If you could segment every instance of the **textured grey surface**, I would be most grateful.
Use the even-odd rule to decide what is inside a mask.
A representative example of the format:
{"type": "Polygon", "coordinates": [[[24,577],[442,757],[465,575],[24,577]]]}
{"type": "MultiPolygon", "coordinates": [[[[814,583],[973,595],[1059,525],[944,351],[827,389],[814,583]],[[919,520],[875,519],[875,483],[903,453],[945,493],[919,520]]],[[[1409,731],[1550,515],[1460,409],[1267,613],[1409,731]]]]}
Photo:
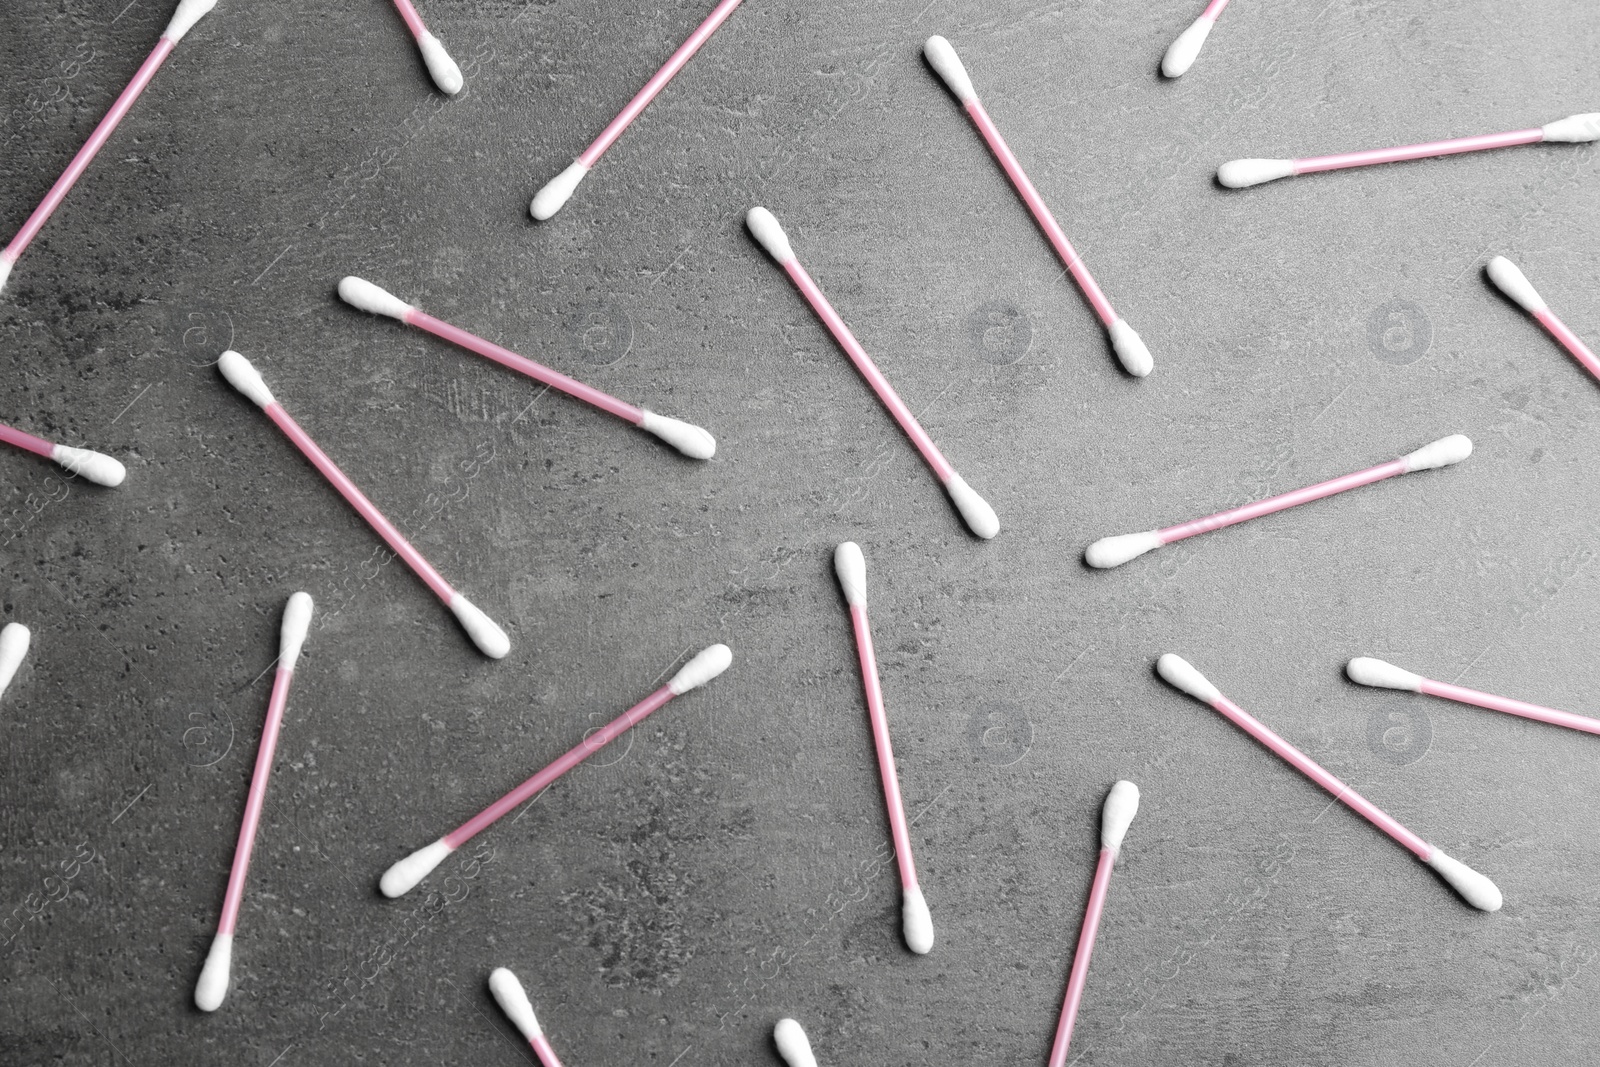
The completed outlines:
{"type": "MultiPolygon", "coordinates": [[[[463,96],[439,97],[387,0],[222,4],[179,49],[0,296],[0,420],[118,454],[130,477],[114,492],[71,482],[20,452],[0,455],[0,608],[35,629],[34,650],[0,709],[0,1063],[531,1063],[483,989],[491,966],[515,968],[567,1063],[772,1063],[771,1023],[796,1015],[829,1065],[1044,1061],[1087,893],[1103,791],[1128,776],[1146,797],[1115,879],[1074,1046],[1078,1064],[1555,1065],[1586,1061],[1599,1040],[1595,738],[1342,681],[1347,656],[1377,654],[1425,674],[1572,710],[1597,712],[1596,384],[1481,278],[1489,254],[1510,253],[1590,344],[1600,340],[1600,158],[1593,146],[1545,146],[1309,178],[1229,194],[1209,176],[1233,156],[1308,154],[1523,127],[1600,106],[1600,9],[1576,0],[1234,4],[1183,81],[1161,83],[1156,62],[1201,3],[893,0],[831,5],[748,0],[548,225],[526,219],[527,198],[586,144],[712,5],[429,0],[422,12],[467,70],[463,96]],[[735,648],[735,668],[606,751],[398,903],[377,897],[376,877],[637,699],[688,652],[719,639],[735,648]],[[450,578],[512,632],[511,657],[488,663],[262,416],[224,386],[210,364],[228,344],[254,359],[289,409],[450,578]],[[1149,669],[1163,650],[1184,653],[1235,698],[1424,836],[1499,880],[1507,907],[1481,916],[1392,844],[1149,669]],[[283,599],[303,587],[320,608],[291,700],[244,908],[229,1001],[206,1018],[189,1001],[221,900],[264,710],[283,599]],[[884,687],[938,947],[925,959],[907,953],[849,629],[828,556],[847,537],[865,547],[884,687]],[[360,273],[460,325],[718,434],[717,459],[697,465],[580,404],[332,297],[343,274],[360,273]],[[974,542],[911,449],[740,221],[757,201],[783,218],[802,258],[957,467],[1000,511],[1000,538],[974,542]],[[930,32],[952,37],[994,116],[1110,296],[1156,353],[1152,377],[1129,380],[974,131],[918,56],[930,32]],[[1160,525],[1364,466],[1459,430],[1479,443],[1472,459],[1209,536],[1100,574],[1078,562],[1094,537],[1160,525]]],[[[0,7],[0,230],[19,226],[144,56],[171,12],[166,0],[11,0],[0,7]]]]}

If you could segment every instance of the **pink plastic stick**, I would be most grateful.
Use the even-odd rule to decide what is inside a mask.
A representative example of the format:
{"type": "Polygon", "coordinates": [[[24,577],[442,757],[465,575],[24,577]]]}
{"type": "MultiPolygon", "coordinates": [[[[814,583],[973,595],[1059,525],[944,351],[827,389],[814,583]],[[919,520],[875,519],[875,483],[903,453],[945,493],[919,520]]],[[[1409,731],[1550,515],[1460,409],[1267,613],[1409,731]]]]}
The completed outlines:
{"type": "Polygon", "coordinates": [[[1212,0],[1202,13],[1201,17],[1212,21],[1216,21],[1228,4],[1230,0],[1212,0]]]}
{"type": "Polygon", "coordinates": [[[1081,999],[1117,852],[1109,848],[1101,849],[1090,892],[1054,1041],[1048,1062],[1049,1067],[1064,1067],[1081,999]]]}
{"type": "Polygon", "coordinates": [[[0,423],[0,441],[46,458],[54,459],[54,443],[0,423]]]}
{"type": "Polygon", "coordinates": [[[948,483],[956,472],[869,356],[815,282],[797,259],[788,259],[781,264],[793,282],[905,433],[909,436],[920,453],[942,483],[948,483]]]}
{"type": "Polygon", "coordinates": [[[416,309],[410,309],[401,320],[415,326],[575,397],[635,425],[642,423],[646,415],[643,410],[513,352],[416,309]]]}
{"type": "Polygon", "coordinates": [[[1303,174],[1500,148],[1540,142],[1545,135],[1541,127],[1504,133],[1483,135],[1391,148],[1369,150],[1292,160],[1294,174],[1303,174]]]}
{"type": "Polygon", "coordinates": [[[448,605],[457,593],[443,578],[293,419],[280,404],[273,402],[265,406],[266,413],[357,512],[410,567],[437,596],[448,605]]]}
{"type": "Polygon", "coordinates": [[[453,852],[502,817],[539,793],[586,759],[674,698],[671,686],[663,686],[571,749],[445,837],[444,842],[453,852]]]}
{"type": "Polygon", "coordinates": [[[254,843],[273,763],[276,745],[294,671],[280,667],[276,672],[265,723],[262,734],[217,932],[224,935],[232,935],[235,931],[254,843]]]}
{"type": "Polygon", "coordinates": [[[410,0],[394,0],[395,5],[408,28],[415,38],[419,40],[428,33],[426,26],[410,0]]]}
{"type": "Polygon", "coordinates": [[[879,768],[902,887],[908,890],[918,886],[910,840],[896,770],[868,617],[864,606],[854,603],[850,608],[879,768]]]}
{"type": "Polygon", "coordinates": [[[564,1067],[546,1037],[542,1033],[535,1035],[528,1040],[543,1067],[564,1067]]]}
{"type": "Polygon", "coordinates": [[[1600,359],[1587,346],[1577,334],[1573,331],[1552,312],[1547,309],[1532,313],[1537,321],[1558,340],[1558,342],[1594,376],[1600,379],[1600,359]]]}
{"type": "Polygon", "coordinates": [[[576,160],[586,168],[592,168],[618,138],[740,4],[743,0],[721,0],[709,16],[678,49],[667,62],[645,85],[576,160]]]}
{"type": "Polygon", "coordinates": [[[1157,534],[1165,544],[1296,506],[1405,473],[1409,470],[1404,460],[1396,459],[1364,470],[1205,517],[1159,530],[1157,534]]]}
{"type": "Polygon", "coordinates": [[[1585,716],[1515,700],[1429,679],[1423,679],[1418,691],[1422,693],[1589,733],[1600,735],[1600,720],[1585,716]]]}

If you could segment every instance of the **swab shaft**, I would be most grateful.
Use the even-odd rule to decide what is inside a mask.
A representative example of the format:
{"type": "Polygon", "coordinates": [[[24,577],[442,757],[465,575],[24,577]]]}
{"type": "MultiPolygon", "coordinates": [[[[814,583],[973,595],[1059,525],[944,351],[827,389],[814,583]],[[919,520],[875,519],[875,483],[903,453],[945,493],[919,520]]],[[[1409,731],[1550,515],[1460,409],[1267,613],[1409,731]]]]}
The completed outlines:
{"type": "Polygon", "coordinates": [[[1596,378],[1600,378],[1600,359],[1587,346],[1580,337],[1552,312],[1546,309],[1533,312],[1534,318],[1576,359],[1596,378]]]}
{"type": "Polygon", "coordinates": [[[850,609],[879,768],[902,887],[906,889],[916,888],[918,883],[888,725],[876,663],[869,622],[864,605],[851,605],[850,609]]]}
{"type": "Polygon", "coordinates": [[[232,935],[235,931],[251,856],[273,763],[281,724],[294,672],[279,667],[276,673],[245,808],[218,927],[217,934],[232,935]]]}
{"type": "Polygon", "coordinates": [[[419,40],[429,32],[426,26],[410,0],[394,0],[395,5],[410,32],[419,40]]]}
{"type": "Polygon", "coordinates": [[[1229,0],[1212,0],[1202,13],[1200,17],[1213,21],[1219,17],[1229,2],[1229,0]]]}
{"type": "Polygon", "coordinates": [[[1159,530],[1157,534],[1165,544],[1259,517],[1402,474],[1408,472],[1404,460],[1395,459],[1364,470],[1212,515],[1159,530]]]}
{"type": "Polygon", "coordinates": [[[1303,174],[1507,147],[1540,142],[1545,138],[1542,127],[1502,133],[1474,136],[1398,147],[1360,151],[1292,160],[1294,174],[1303,174]]]}
{"type": "Polygon", "coordinates": [[[47,458],[53,458],[55,444],[49,441],[5,425],[0,424],[0,441],[47,458]]]}
{"type": "Polygon", "coordinates": [[[1425,694],[1594,734],[1600,734],[1600,720],[1585,716],[1532,704],[1429,679],[1423,679],[1418,691],[1425,694]]]}
{"type": "Polygon", "coordinates": [[[1055,1037],[1047,1067],[1064,1067],[1081,999],[1116,856],[1115,849],[1102,848],[1099,857],[1071,970],[1055,1037]]]}
{"type": "Polygon", "coordinates": [[[528,1041],[543,1067],[563,1067],[548,1039],[542,1033],[535,1035],[528,1041]]]}

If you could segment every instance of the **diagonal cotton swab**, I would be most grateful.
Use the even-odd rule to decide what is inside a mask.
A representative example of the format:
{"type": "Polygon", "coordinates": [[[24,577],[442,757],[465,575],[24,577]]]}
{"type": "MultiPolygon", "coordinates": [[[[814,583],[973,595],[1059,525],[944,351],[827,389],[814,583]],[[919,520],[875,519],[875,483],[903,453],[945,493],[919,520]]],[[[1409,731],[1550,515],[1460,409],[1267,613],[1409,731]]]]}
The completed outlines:
{"type": "Polygon", "coordinates": [[[200,19],[215,7],[217,0],[181,0],[157,44],[74,158],[8,245],[0,253],[0,290],[4,285],[15,263],[74,186],[175,47],[200,19]]]}
{"type": "Polygon", "coordinates": [[[574,193],[577,187],[612,145],[732,13],[743,0],[721,0],[706,19],[571,165],[541,188],[531,202],[530,211],[534,219],[542,221],[553,217],[574,193]]]}
{"type": "Polygon", "coordinates": [[[747,224],[752,234],[786,273],[890,413],[935,473],[971,531],[980,538],[993,538],[999,531],[999,519],[987,502],[972,489],[944,456],[869,356],[795,255],[784,231],[772,213],[763,207],[754,207],[748,213],[747,224]]]}
{"type": "Polygon", "coordinates": [[[1127,831],[1138,809],[1140,792],[1134,783],[1122,779],[1113,785],[1103,805],[1101,825],[1102,847],[1096,867],[1058,1024],[1047,1067],[1064,1067],[1084,987],[1097,932],[1107,894],[1114,865],[1127,831]]]}
{"type": "Polygon", "coordinates": [[[27,627],[20,623],[13,622],[0,629],[0,697],[2,697],[22,664],[30,645],[31,633],[27,627]]]}
{"type": "Polygon", "coordinates": [[[407,27],[415,39],[431,77],[440,90],[449,95],[456,95],[463,88],[464,80],[459,68],[440,41],[429,31],[410,0],[394,0],[395,5],[407,27]]]}
{"type": "Polygon", "coordinates": [[[392,865],[381,877],[379,886],[384,895],[393,898],[409,892],[443,860],[493,823],[542,791],[579,764],[674,698],[707,683],[725,671],[732,662],[732,653],[726,645],[716,643],[699,653],[663,686],[623,713],[453,831],[392,865]]]}
{"type": "Polygon", "coordinates": [[[1313,501],[1399,475],[1454,464],[1470,456],[1472,445],[1467,437],[1458,434],[1443,438],[1397,459],[1360,471],[1202,518],[1157,530],[1106,537],[1095,542],[1086,550],[1085,560],[1090,566],[1103,569],[1115,567],[1163,545],[1313,501]]]}
{"type": "Polygon", "coordinates": [[[1417,692],[1593,734],[1600,734],[1600,719],[1589,717],[1478,691],[1422,677],[1384,661],[1367,657],[1358,657],[1349,661],[1345,671],[1351,680],[1361,685],[1417,692]]]}
{"type": "Polygon", "coordinates": [[[1063,264],[1071,274],[1107,331],[1115,353],[1126,371],[1137,377],[1147,376],[1153,368],[1153,359],[1138,333],[1119,316],[1103,293],[984,108],[962,63],[949,41],[937,35],[926,40],[924,53],[929,63],[961,103],[1063,264]]]}
{"type": "Polygon", "coordinates": [[[621,401],[601,391],[434,317],[403,301],[375,284],[350,275],[341,280],[338,287],[339,296],[348,304],[373,314],[389,316],[467,349],[629,422],[665,441],[688,457],[709,460],[715,453],[716,441],[708,431],[687,422],[663,416],[621,401]]]}
{"type": "Polygon", "coordinates": [[[1158,659],[1157,669],[1161,677],[1170,684],[1211,707],[1343,803],[1411,852],[1436,872],[1472,906],[1490,912],[1498,910],[1503,904],[1502,894],[1491,880],[1425,841],[1363,797],[1226,697],[1195,668],[1179,656],[1167,652],[1158,659]]]}
{"type": "Polygon", "coordinates": [[[1171,79],[1180,78],[1193,65],[1216,22],[1230,0],[1212,0],[1201,14],[1169,47],[1163,57],[1161,69],[1164,76],[1171,79]]]}
{"type": "Polygon", "coordinates": [[[233,943],[250,860],[272,768],[277,741],[295,668],[313,616],[313,599],[302,591],[290,596],[281,625],[279,658],[269,703],[217,931],[196,987],[194,1001],[203,1012],[215,1011],[224,1001],[229,985],[233,943]]]}
{"type": "Polygon", "coordinates": [[[783,1018],[775,1025],[773,1037],[777,1050],[788,1067],[817,1067],[817,1062],[806,1034],[800,1024],[792,1018],[783,1018]]]}
{"type": "Polygon", "coordinates": [[[1252,158],[1238,159],[1222,164],[1217,173],[1218,182],[1229,188],[1243,188],[1290,176],[1544,142],[1578,143],[1600,140],[1600,112],[1575,115],[1550,123],[1542,127],[1404,146],[1297,159],[1272,159],[1252,158]]]}
{"type": "Polygon", "coordinates": [[[1593,353],[1576,333],[1554,314],[1521,270],[1505,256],[1495,256],[1487,267],[1488,276],[1498,289],[1529,313],[1587,370],[1596,378],[1600,378],[1600,358],[1593,353]]]}
{"type": "Polygon", "coordinates": [[[126,470],[123,464],[111,457],[98,452],[54,443],[0,423],[0,441],[52,460],[66,470],[103,486],[116,487],[125,480],[126,470]]]}
{"type": "Polygon", "coordinates": [[[387,544],[449,608],[473,642],[486,655],[497,660],[507,655],[510,647],[509,639],[503,630],[463,595],[451,587],[422,555],[333,462],[275,399],[261,376],[244,356],[229,350],[219,359],[219,369],[229,384],[263,409],[267,415],[387,544]]]}
{"type": "Polygon", "coordinates": [[[514,973],[503,967],[494,969],[489,978],[489,987],[494,998],[503,1011],[517,1027],[533,1049],[543,1067],[563,1067],[545,1036],[523,986],[514,973]]]}
{"type": "Polygon", "coordinates": [[[929,909],[919,885],[899,785],[867,611],[865,560],[860,548],[855,542],[844,542],[837,547],[834,557],[836,573],[849,605],[879,769],[902,888],[902,923],[905,942],[914,953],[927,954],[933,946],[934,930],[929,909]]]}

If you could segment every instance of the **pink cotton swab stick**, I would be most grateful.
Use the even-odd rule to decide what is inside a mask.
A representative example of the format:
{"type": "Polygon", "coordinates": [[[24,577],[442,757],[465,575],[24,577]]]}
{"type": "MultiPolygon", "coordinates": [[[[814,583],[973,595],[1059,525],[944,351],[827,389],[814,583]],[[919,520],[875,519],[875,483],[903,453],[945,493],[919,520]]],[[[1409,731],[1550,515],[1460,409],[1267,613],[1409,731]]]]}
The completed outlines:
{"type": "Polygon", "coordinates": [[[1179,656],[1169,653],[1161,656],[1157,663],[1158,674],[1168,683],[1211,707],[1405,848],[1440,875],[1470,905],[1492,913],[1503,905],[1502,894],[1492,881],[1419,837],[1363,797],[1226,697],[1195,668],[1179,656]]]}
{"type": "Polygon", "coordinates": [[[1188,522],[1157,530],[1106,537],[1095,542],[1086,550],[1085,560],[1090,566],[1103,569],[1115,567],[1163,545],[1310,502],[1399,475],[1454,464],[1468,457],[1473,445],[1466,436],[1457,434],[1441,439],[1399,458],[1364,470],[1188,522]]]}
{"type": "Polygon", "coordinates": [[[196,1006],[209,1013],[218,1009],[225,998],[230,978],[233,942],[248,870],[273,763],[280,728],[296,666],[314,612],[312,597],[299,591],[289,598],[282,620],[278,663],[218,927],[194,993],[196,1006]]]}
{"type": "Polygon", "coordinates": [[[1127,831],[1138,809],[1141,794],[1134,783],[1122,779],[1113,785],[1103,805],[1101,824],[1102,847],[1097,864],[1052,1048],[1048,1062],[1049,1067],[1064,1067],[1086,979],[1091,957],[1115,862],[1127,831]]]}
{"type": "Polygon", "coordinates": [[[1153,360],[1147,347],[1135,330],[1117,314],[1014,155],[980,101],[968,73],[949,41],[938,35],[928,38],[924,48],[925,57],[963,106],[1063,264],[1071,274],[1106,330],[1115,353],[1124,369],[1136,377],[1147,376],[1153,368],[1153,360]]]}
{"type": "Polygon", "coordinates": [[[1536,128],[1405,146],[1297,159],[1237,159],[1221,165],[1217,174],[1218,181],[1228,188],[1244,188],[1289,176],[1508,147],[1543,142],[1579,143],[1600,140],[1600,112],[1576,115],[1536,128]]]}
{"type": "Polygon", "coordinates": [[[834,557],[836,573],[849,605],[881,779],[903,894],[902,911],[903,936],[908,947],[917,954],[927,954],[934,944],[934,930],[929,909],[918,881],[899,785],[867,611],[865,560],[860,548],[855,542],[844,542],[837,547],[834,557]]]}
{"type": "Polygon", "coordinates": [[[406,894],[453,852],[501,818],[548,787],[572,769],[671,700],[708,682],[725,671],[732,662],[732,653],[726,645],[716,644],[702,651],[676,673],[668,683],[594,733],[452,832],[392,865],[381,877],[379,886],[384,895],[393,898],[406,894]]]}
{"type": "Polygon", "coordinates": [[[12,681],[24,660],[31,642],[31,632],[26,626],[20,623],[13,622],[0,629],[0,697],[2,697],[12,681]]]}
{"type": "Polygon", "coordinates": [[[1536,705],[1425,678],[1384,661],[1368,657],[1357,657],[1348,662],[1346,672],[1351,681],[1367,686],[1416,692],[1547,723],[1600,736],[1600,719],[1536,705]]]}
{"type": "Polygon", "coordinates": [[[1217,20],[1230,0],[1211,0],[1199,17],[1171,44],[1163,57],[1161,68],[1163,75],[1170,79],[1178,78],[1188,71],[1197,58],[1217,20]]]}
{"type": "Polygon", "coordinates": [[[563,1067],[545,1036],[523,986],[514,973],[502,966],[494,970],[489,977],[489,987],[494,998],[503,1011],[517,1027],[531,1046],[543,1067],[563,1067]]]}
{"type": "Polygon", "coordinates": [[[4,285],[14,265],[74,186],[175,47],[200,19],[215,7],[217,0],[182,0],[155,47],[74,158],[12,240],[0,253],[0,290],[4,285]]]}
{"type": "Polygon", "coordinates": [[[430,75],[438,88],[448,95],[456,95],[463,88],[464,80],[459,68],[440,41],[429,31],[410,0],[394,0],[395,5],[406,25],[415,39],[430,75]]]}
{"type": "Polygon", "coordinates": [[[712,12],[590,145],[571,165],[541,188],[531,202],[530,211],[534,219],[544,221],[555,215],[574,193],[577,187],[604,154],[740,4],[743,0],[721,0],[712,12]]]}
{"type": "Polygon", "coordinates": [[[684,421],[663,416],[612,397],[594,388],[436,318],[403,301],[371,282],[352,276],[343,279],[338,286],[339,296],[350,305],[373,314],[389,316],[451,342],[552,387],[637,426],[670,444],[683,454],[696,459],[709,459],[715,454],[716,440],[708,431],[684,421]]]}
{"type": "Polygon", "coordinates": [[[991,539],[999,532],[999,520],[990,505],[972,489],[944,456],[872,360],[797,258],[783,229],[771,212],[763,207],[754,207],[748,213],[747,224],[752,234],[786,273],[912,442],[940,481],[971,531],[980,538],[991,539]]]}
{"type": "Polygon", "coordinates": [[[125,466],[115,459],[98,452],[54,443],[0,423],[0,441],[54,461],[64,469],[103,486],[114,487],[122,484],[126,475],[125,466]]]}
{"type": "Polygon", "coordinates": [[[449,608],[475,645],[487,656],[497,659],[505,657],[510,649],[509,638],[500,627],[448,583],[275,400],[261,376],[245,357],[233,351],[223,353],[218,366],[228,383],[264,410],[268,416],[388,545],[449,608]]]}
{"type": "Polygon", "coordinates": [[[1554,314],[1521,270],[1505,256],[1495,256],[1488,265],[1487,274],[1498,289],[1528,312],[1592,375],[1600,380],[1600,360],[1570,328],[1554,314]]]}

